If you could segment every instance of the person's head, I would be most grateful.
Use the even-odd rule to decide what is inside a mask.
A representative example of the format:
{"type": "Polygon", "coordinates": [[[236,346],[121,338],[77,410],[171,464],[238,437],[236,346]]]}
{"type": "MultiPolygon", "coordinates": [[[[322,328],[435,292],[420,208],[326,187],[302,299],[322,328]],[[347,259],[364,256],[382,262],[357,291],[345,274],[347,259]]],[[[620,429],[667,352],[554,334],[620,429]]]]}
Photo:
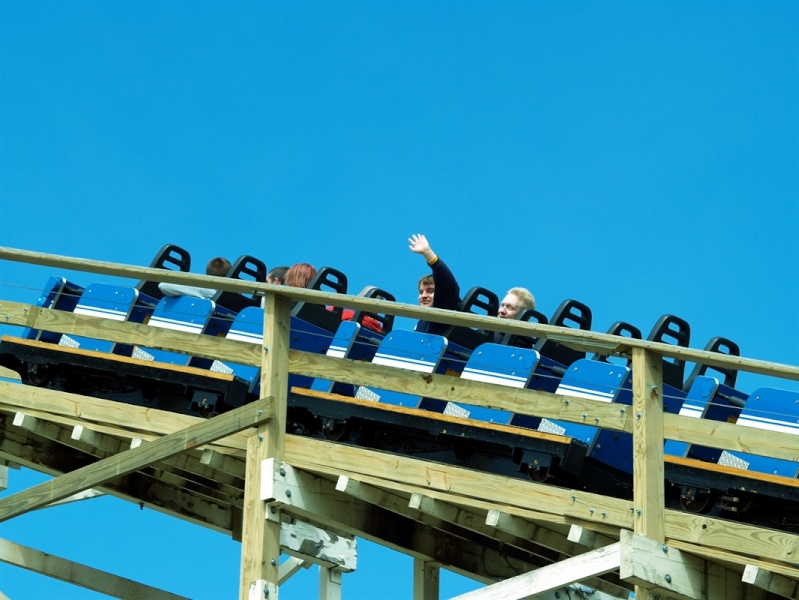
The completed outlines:
{"type": "Polygon", "coordinates": [[[289,286],[306,288],[308,286],[316,273],[316,268],[307,263],[297,263],[289,268],[286,274],[284,284],[289,286]]]}
{"type": "Polygon", "coordinates": [[[285,283],[286,277],[289,267],[285,266],[279,266],[271,269],[268,273],[266,278],[266,282],[272,284],[281,285],[285,283]]]}
{"type": "Polygon", "coordinates": [[[231,263],[226,259],[222,257],[216,257],[209,261],[206,266],[206,273],[207,275],[223,277],[227,275],[231,267],[231,263]]]}
{"type": "Polygon", "coordinates": [[[425,275],[418,280],[418,301],[421,306],[432,307],[433,303],[435,288],[435,281],[433,275],[425,275]]]}
{"type": "Polygon", "coordinates": [[[531,309],[535,307],[535,301],[533,296],[527,289],[519,287],[515,287],[508,290],[499,307],[498,315],[500,318],[513,319],[522,311],[526,309],[531,309]]]}

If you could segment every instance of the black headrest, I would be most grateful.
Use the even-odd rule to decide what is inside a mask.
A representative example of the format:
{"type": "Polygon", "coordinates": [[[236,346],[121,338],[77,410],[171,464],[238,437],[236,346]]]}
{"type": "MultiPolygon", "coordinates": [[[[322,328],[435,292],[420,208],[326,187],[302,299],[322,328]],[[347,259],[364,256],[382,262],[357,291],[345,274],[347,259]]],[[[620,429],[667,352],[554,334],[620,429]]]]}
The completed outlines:
{"type": "MultiPolygon", "coordinates": [[[[158,268],[176,271],[189,272],[191,265],[191,258],[188,251],[174,244],[165,244],[154,257],[150,264],[150,268],[158,268]]],[[[149,281],[140,281],[136,287],[139,292],[156,300],[160,300],[163,296],[163,294],[158,287],[158,283],[149,281]]]]}
{"type": "MultiPolygon", "coordinates": [[[[490,316],[497,316],[499,307],[499,300],[497,294],[485,288],[477,286],[470,289],[464,297],[458,309],[461,312],[490,316]]],[[[481,329],[459,326],[449,326],[443,334],[451,343],[456,344],[467,349],[472,350],[481,344],[493,341],[494,332],[481,329]]]]}
{"type": "MultiPolygon", "coordinates": [[[[333,307],[329,310],[323,305],[310,304],[304,301],[296,303],[292,310],[291,315],[318,326],[331,332],[335,332],[338,328],[342,318],[342,307],[333,307]]],[[[323,291],[331,291],[342,294],[347,294],[347,277],[343,272],[331,267],[323,267],[317,271],[307,288],[323,291]]]]}
{"type": "MultiPolygon", "coordinates": [[[[705,365],[697,363],[685,382],[683,389],[685,392],[689,391],[696,377],[704,375],[709,368],[724,375],[723,385],[733,388],[736,382],[738,371],[731,367],[709,367],[705,365]]],[[[703,350],[717,352],[731,356],[740,356],[740,348],[738,344],[726,338],[718,336],[710,339],[703,350]]]]}
{"type": "MultiPolygon", "coordinates": [[[[249,280],[260,283],[266,282],[267,268],[266,264],[259,259],[248,255],[242,255],[232,265],[226,276],[233,279],[249,280]]],[[[254,294],[246,294],[228,291],[219,291],[213,298],[217,305],[228,309],[236,313],[247,307],[260,305],[261,297],[254,294]]]]}
{"type": "MultiPolygon", "coordinates": [[[[683,347],[688,347],[690,339],[690,326],[687,321],[674,315],[664,314],[658,320],[646,340],[651,341],[672,344],[683,347]]],[[[682,359],[663,357],[663,383],[682,390],[684,383],[685,361],[682,359]]]]}
{"type": "MultiPolygon", "coordinates": [[[[558,307],[550,320],[550,325],[565,327],[569,327],[586,330],[590,330],[592,322],[592,313],[590,308],[584,303],[571,299],[566,299],[558,307]]],[[[568,366],[577,360],[584,358],[587,354],[583,351],[575,350],[557,342],[543,338],[537,341],[534,347],[539,353],[564,366],[568,366]]]]}

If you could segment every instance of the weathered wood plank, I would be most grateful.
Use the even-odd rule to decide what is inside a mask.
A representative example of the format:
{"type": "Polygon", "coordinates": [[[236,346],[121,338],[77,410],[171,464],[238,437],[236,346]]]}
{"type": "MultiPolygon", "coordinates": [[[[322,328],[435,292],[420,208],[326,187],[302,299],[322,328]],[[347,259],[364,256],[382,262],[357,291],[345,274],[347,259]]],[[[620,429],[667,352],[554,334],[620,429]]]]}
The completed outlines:
{"type": "Polygon", "coordinates": [[[126,600],[188,600],[186,597],[171,593],[69,560],[0,538],[0,561],[38,573],[100,593],[110,597],[126,600]]]}
{"type": "MultiPolygon", "coordinates": [[[[628,501],[483,473],[306,438],[287,436],[286,461],[299,468],[338,475],[347,474],[360,480],[362,474],[372,478],[372,482],[383,479],[382,487],[391,489],[408,484],[450,495],[453,505],[472,506],[474,501],[493,503],[513,514],[513,507],[552,514],[555,519],[570,517],[587,528],[599,525],[601,533],[609,530],[604,527],[632,530],[634,520],[632,504],[628,501]]],[[[667,510],[665,514],[666,537],[670,540],[680,540],[710,547],[742,551],[769,559],[782,561],[795,565],[799,564],[799,536],[783,532],[705,516],[667,510]],[[747,539],[746,548],[741,547],[741,539],[747,539]]]]}
{"type": "Polygon", "coordinates": [[[100,461],[0,500],[0,522],[41,507],[51,502],[65,498],[75,493],[100,485],[109,480],[130,473],[164,458],[207,443],[241,430],[258,425],[272,418],[272,398],[265,398],[258,401],[168,435],[160,439],[100,461]]]}
{"type": "Polygon", "coordinates": [[[621,546],[618,542],[611,545],[517,576],[478,590],[457,596],[454,600],[520,600],[560,588],[564,586],[619,569],[621,554],[621,546]]]}
{"type": "Polygon", "coordinates": [[[273,398],[273,419],[260,425],[249,437],[247,448],[245,488],[243,511],[241,572],[239,599],[262,598],[270,592],[269,597],[277,597],[279,577],[280,535],[281,527],[279,513],[267,520],[265,512],[266,506],[260,495],[261,491],[262,463],[267,459],[282,460],[285,446],[288,384],[288,359],[290,328],[290,301],[285,297],[269,294],[265,300],[265,311],[260,384],[261,393],[273,398]]]}
{"type": "Polygon", "coordinates": [[[662,360],[656,354],[635,347],[633,351],[632,371],[633,375],[633,402],[632,406],[635,417],[633,431],[633,499],[636,515],[634,531],[656,541],[662,542],[664,538],[665,507],[664,502],[663,421],[662,374],[662,360]]]}

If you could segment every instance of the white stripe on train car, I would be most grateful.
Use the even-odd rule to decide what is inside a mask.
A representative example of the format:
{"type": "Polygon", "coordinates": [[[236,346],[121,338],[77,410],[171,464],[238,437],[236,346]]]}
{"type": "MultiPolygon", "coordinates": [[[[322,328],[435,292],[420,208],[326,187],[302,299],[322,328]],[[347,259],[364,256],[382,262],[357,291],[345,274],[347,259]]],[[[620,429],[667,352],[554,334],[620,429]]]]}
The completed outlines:
{"type": "Polygon", "coordinates": [[[382,365],[428,373],[432,373],[436,365],[423,360],[400,357],[377,353],[371,363],[382,365]]]}
{"type": "Polygon", "coordinates": [[[262,334],[253,333],[242,331],[230,331],[226,336],[227,339],[246,342],[250,343],[259,344],[263,342],[262,334]]]}
{"type": "Polygon", "coordinates": [[[527,378],[509,374],[503,374],[485,370],[470,368],[465,368],[461,378],[477,381],[513,387],[522,388],[526,385],[527,378]]]}
{"type": "Polygon", "coordinates": [[[606,392],[573,386],[561,383],[556,390],[556,394],[573,396],[581,398],[606,402],[612,402],[614,396],[614,392],[606,392]]]}
{"type": "Polygon", "coordinates": [[[202,330],[204,325],[201,323],[188,323],[173,319],[169,319],[162,317],[152,317],[148,324],[152,326],[173,330],[191,333],[200,333],[202,330]]]}
{"type": "Polygon", "coordinates": [[[702,417],[705,406],[689,405],[688,403],[684,403],[678,414],[681,416],[685,416],[695,418],[700,418],[702,417]]]}
{"type": "Polygon", "coordinates": [[[81,305],[77,305],[73,312],[82,315],[109,319],[119,321],[124,321],[127,316],[127,312],[111,309],[81,305]]]}
{"type": "Polygon", "coordinates": [[[339,358],[345,358],[347,349],[346,347],[330,346],[326,354],[328,356],[339,358]]]}
{"type": "Polygon", "coordinates": [[[799,424],[794,423],[790,423],[772,418],[764,417],[759,417],[751,415],[747,415],[738,417],[737,424],[741,425],[765,430],[774,431],[798,435],[799,433],[799,424]]]}

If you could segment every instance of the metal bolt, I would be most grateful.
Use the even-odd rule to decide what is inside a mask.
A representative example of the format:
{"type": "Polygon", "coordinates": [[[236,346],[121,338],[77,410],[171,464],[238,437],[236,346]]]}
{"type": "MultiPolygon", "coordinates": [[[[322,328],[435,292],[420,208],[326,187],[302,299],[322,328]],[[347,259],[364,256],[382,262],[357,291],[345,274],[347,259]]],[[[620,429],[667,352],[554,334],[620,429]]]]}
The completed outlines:
{"type": "Polygon", "coordinates": [[[650,386],[653,391],[655,391],[659,388],[655,385],[652,385],[650,386]]]}
{"type": "Polygon", "coordinates": [[[636,511],[635,511],[637,515],[637,516],[641,516],[642,514],[642,510],[640,509],[636,509],[636,511]]]}
{"type": "Polygon", "coordinates": [[[264,345],[263,348],[264,352],[269,352],[269,346],[264,345]]]}
{"type": "Polygon", "coordinates": [[[667,583],[671,583],[672,579],[670,575],[668,574],[666,574],[665,579],[667,583]]]}
{"type": "Polygon", "coordinates": [[[262,410],[258,410],[257,412],[257,416],[260,417],[262,414],[262,410]]]}
{"type": "Polygon", "coordinates": [[[582,413],[582,415],[581,415],[583,419],[587,418],[588,417],[587,413],[582,413]]]}
{"type": "Polygon", "coordinates": [[[636,415],[636,419],[640,419],[642,418],[642,414],[641,412],[637,412],[636,415]]]}
{"type": "Polygon", "coordinates": [[[261,436],[259,433],[258,437],[259,443],[261,440],[262,442],[264,438],[262,434],[261,436]]]}
{"type": "Polygon", "coordinates": [[[607,514],[607,512],[602,510],[601,515],[603,519],[606,518],[607,514]]]}
{"type": "Polygon", "coordinates": [[[285,476],[286,474],[286,473],[285,469],[281,467],[279,470],[279,472],[281,476],[285,476]]]}
{"type": "Polygon", "coordinates": [[[666,553],[668,550],[668,549],[667,545],[663,544],[661,547],[662,552],[666,553]]]}
{"type": "Polygon", "coordinates": [[[270,508],[270,512],[273,514],[276,514],[277,510],[275,506],[271,506],[270,508]]]}
{"type": "Polygon", "coordinates": [[[620,413],[624,414],[626,412],[626,408],[622,407],[620,410],[620,413]]]}
{"type": "Polygon", "coordinates": [[[287,497],[291,497],[292,493],[291,495],[291,490],[286,490],[286,492],[285,493],[287,497]]]}
{"type": "Polygon", "coordinates": [[[564,404],[568,405],[570,403],[568,399],[564,399],[564,404]]]}
{"type": "Polygon", "coordinates": [[[265,585],[264,588],[264,597],[267,598],[269,597],[269,590],[267,585],[265,585]]]}
{"type": "Polygon", "coordinates": [[[572,494],[571,496],[571,500],[574,501],[576,501],[576,495],[572,494]]]}
{"type": "Polygon", "coordinates": [[[276,559],[272,558],[270,561],[270,563],[272,566],[276,566],[277,564],[277,563],[276,559]]]}

